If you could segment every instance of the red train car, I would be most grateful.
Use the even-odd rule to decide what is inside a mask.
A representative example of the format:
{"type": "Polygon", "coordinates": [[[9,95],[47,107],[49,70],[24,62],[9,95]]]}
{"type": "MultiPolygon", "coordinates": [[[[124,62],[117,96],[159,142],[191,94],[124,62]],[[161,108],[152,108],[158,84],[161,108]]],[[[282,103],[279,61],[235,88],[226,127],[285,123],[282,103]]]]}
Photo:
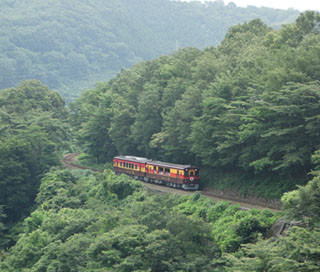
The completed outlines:
{"type": "Polygon", "coordinates": [[[165,185],[170,187],[179,188],[186,190],[198,190],[200,182],[200,169],[194,166],[169,163],[157,161],[150,160],[150,159],[132,156],[118,156],[113,158],[113,165],[115,173],[119,174],[123,173],[131,176],[142,181],[165,185]]]}

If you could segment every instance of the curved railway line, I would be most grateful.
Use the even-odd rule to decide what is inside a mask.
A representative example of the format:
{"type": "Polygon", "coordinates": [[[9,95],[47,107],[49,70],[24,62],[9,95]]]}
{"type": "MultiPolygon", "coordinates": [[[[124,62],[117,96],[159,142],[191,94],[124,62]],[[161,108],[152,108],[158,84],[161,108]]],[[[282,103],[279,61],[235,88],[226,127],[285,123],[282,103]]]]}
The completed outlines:
{"type": "MultiPolygon", "coordinates": [[[[201,194],[215,201],[227,201],[233,204],[240,204],[241,208],[247,210],[255,208],[256,209],[268,209],[273,212],[277,212],[281,210],[268,206],[270,205],[253,204],[225,197],[219,197],[214,195],[209,191],[200,191],[201,194]]],[[[64,166],[70,169],[75,169],[90,170],[96,172],[102,172],[105,170],[99,170],[83,166],[77,164],[77,156],[81,154],[79,153],[66,154],[61,161],[64,166]]],[[[186,191],[172,188],[159,185],[142,182],[143,185],[149,190],[158,192],[163,193],[172,193],[182,195],[189,195],[195,192],[186,191]]]]}

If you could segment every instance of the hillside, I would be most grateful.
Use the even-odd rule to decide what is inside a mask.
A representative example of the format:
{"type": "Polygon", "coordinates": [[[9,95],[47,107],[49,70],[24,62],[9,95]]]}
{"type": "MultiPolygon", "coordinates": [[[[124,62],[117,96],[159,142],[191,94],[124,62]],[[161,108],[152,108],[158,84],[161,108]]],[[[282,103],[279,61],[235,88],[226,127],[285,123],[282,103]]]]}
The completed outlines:
{"type": "Polygon", "coordinates": [[[84,150],[99,162],[109,161],[114,155],[129,154],[176,163],[191,163],[202,167],[202,185],[223,189],[227,187],[232,188],[242,194],[252,194],[270,198],[280,198],[283,193],[308,180],[308,174],[312,167],[312,155],[320,148],[319,133],[320,97],[319,72],[319,13],[307,12],[300,15],[296,22],[285,26],[280,30],[273,30],[259,20],[255,20],[231,27],[220,46],[200,50],[193,48],[182,49],[171,55],[138,64],[129,70],[124,70],[109,82],[83,94],[71,107],[73,122],[78,139],[84,150]]]}
{"type": "Polygon", "coordinates": [[[2,90],[0,94],[0,205],[0,248],[10,240],[8,233],[11,227],[23,218],[32,210],[34,203],[34,199],[37,194],[41,179],[46,172],[52,167],[59,165],[59,158],[62,150],[67,148],[70,137],[70,129],[67,123],[68,117],[68,110],[65,105],[65,101],[60,96],[57,92],[51,90],[46,86],[35,80],[29,80],[21,83],[18,87],[2,90]]]}
{"type": "Polygon", "coordinates": [[[165,0],[108,0],[69,1],[55,0],[42,1],[36,0],[4,0],[0,4],[0,89],[16,86],[23,80],[33,78],[40,80],[51,88],[59,90],[68,100],[76,96],[80,91],[92,86],[98,81],[105,81],[113,76],[124,67],[129,67],[142,60],[152,59],[161,55],[170,53],[179,48],[190,46],[200,48],[219,44],[230,26],[259,17],[269,26],[278,27],[284,23],[293,22],[298,15],[298,11],[292,10],[285,11],[266,8],[239,8],[232,4],[226,6],[220,1],[204,5],[197,2],[188,3],[165,0]]]}
{"type": "MultiPolygon", "coordinates": [[[[226,202],[213,202],[197,193],[190,196],[181,196],[165,194],[155,194],[146,192],[138,182],[125,175],[117,176],[110,171],[96,174],[90,172],[62,170],[54,170],[44,176],[36,199],[37,207],[23,222],[16,244],[10,248],[3,250],[0,256],[0,272],[28,271],[32,272],[49,271],[91,272],[112,271],[122,272],[141,271],[150,272],[183,271],[201,272],[206,271],[219,272],[244,271],[277,271],[281,272],[294,271],[300,272],[309,271],[319,271],[320,238],[319,221],[319,176],[307,185],[284,196],[283,201],[285,209],[281,216],[286,215],[290,220],[295,219],[300,221],[298,226],[293,227],[280,238],[270,228],[279,217],[267,210],[261,211],[255,210],[245,211],[226,202]]],[[[1,245],[1,223],[0,225],[0,249],[1,245]]]]}
{"type": "Polygon", "coordinates": [[[233,206],[225,202],[215,203],[198,194],[182,197],[174,195],[149,193],[143,189],[140,183],[126,176],[117,176],[110,171],[100,174],[62,170],[56,170],[49,173],[43,178],[36,201],[38,207],[25,221],[17,244],[0,257],[0,272],[7,272],[24,270],[33,271],[120,271],[124,272],[137,271],[212,271],[223,252],[235,252],[242,243],[254,242],[259,235],[265,236],[267,230],[278,217],[267,211],[242,211],[239,206],[233,206]],[[249,219],[252,224],[245,224],[249,219]],[[223,232],[228,225],[228,231],[223,232]]]}
{"type": "Polygon", "coordinates": [[[309,11],[300,15],[295,22],[275,31],[258,19],[232,26],[219,46],[203,49],[185,48],[171,54],[137,64],[130,69],[124,69],[108,82],[98,84],[66,107],[64,99],[56,92],[36,80],[23,81],[19,86],[1,90],[0,98],[0,272],[41,272],[45,271],[74,272],[100,272],[105,271],[128,272],[202,271],[223,272],[255,272],[320,271],[320,76],[320,13],[309,11]],[[238,193],[281,200],[283,209],[279,214],[266,210],[245,210],[224,201],[214,202],[197,192],[183,196],[146,191],[140,183],[125,175],[116,175],[109,169],[111,158],[120,154],[129,154],[172,162],[201,165],[201,184],[205,187],[234,189],[238,193]],[[85,151],[81,162],[91,160],[97,164],[104,165],[105,171],[95,173],[88,170],[66,170],[58,163],[63,154],[75,150],[85,151]]]}

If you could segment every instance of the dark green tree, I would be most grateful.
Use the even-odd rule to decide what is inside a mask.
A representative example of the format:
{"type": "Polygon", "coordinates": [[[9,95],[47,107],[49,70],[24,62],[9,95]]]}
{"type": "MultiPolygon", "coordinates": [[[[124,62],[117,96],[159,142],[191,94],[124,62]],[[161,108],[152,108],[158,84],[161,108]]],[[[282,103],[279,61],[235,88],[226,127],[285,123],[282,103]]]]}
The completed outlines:
{"type": "Polygon", "coordinates": [[[294,227],[286,236],[282,237],[278,240],[271,242],[268,240],[264,241],[260,241],[256,244],[243,245],[243,254],[238,257],[227,255],[226,259],[228,264],[225,268],[225,271],[277,271],[281,272],[290,271],[318,271],[319,265],[319,256],[320,252],[319,243],[319,237],[320,233],[318,229],[310,231],[300,228],[294,227]]]}
{"type": "Polygon", "coordinates": [[[242,127],[240,134],[242,140],[249,140],[249,137],[253,136],[248,143],[255,142],[255,152],[248,150],[252,154],[243,154],[243,159],[252,159],[243,163],[254,167],[256,171],[261,171],[266,167],[281,173],[289,172],[302,171],[307,174],[311,168],[311,157],[314,151],[318,149],[319,143],[317,140],[318,136],[317,128],[319,125],[317,118],[320,108],[318,107],[319,93],[319,86],[318,82],[312,82],[308,84],[289,84],[278,92],[266,92],[251,110],[249,114],[248,123],[242,127]],[[252,160],[255,155],[257,160],[252,160]]]}
{"type": "Polygon", "coordinates": [[[31,208],[39,186],[41,177],[50,167],[59,165],[59,155],[61,151],[68,146],[67,141],[69,138],[69,127],[66,122],[68,117],[68,112],[62,99],[59,94],[50,90],[38,81],[31,80],[22,82],[18,87],[4,90],[0,94],[0,116],[1,124],[0,135],[1,139],[0,148],[0,205],[5,205],[5,211],[7,215],[6,222],[11,223],[15,222],[26,214],[31,208]]]}
{"type": "Polygon", "coordinates": [[[132,143],[131,130],[131,126],[134,122],[135,111],[134,107],[129,104],[124,98],[118,95],[114,95],[112,102],[112,108],[113,110],[111,124],[109,130],[109,135],[115,147],[119,154],[126,155],[135,154],[136,148],[132,143]]]}
{"type": "Polygon", "coordinates": [[[320,216],[319,209],[320,203],[319,199],[320,191],[320,179],[318,175],[312,179],[307,185],[303,186],[299,186],[299,189],[289,192],[284,194],[281,200],[282,200],[283,205],[286,212],[289,217],[303,221],[307,222],[311,226],[317,225],[320,221],[320,216]]]}
{"type": "Polygon", "coordinates": [[[139,104],[134,123],[131,128],[132,141],[136,144],[139,153],[148,157],[153,157],[157,155],[157,150],[152,150],[150,146],[151,137],[156,133],[159,132],[162,126],[162,119],[160,115],[160,108],[159,110],[160,98],[159,91],[152,86],[145,86],[145,91],[140,94],[139,100],[139,104]]]}
{"type": "Polygon", "coordinates": [[[84,147],[84,151],[96,158],[98,162],[103,162],[110,161],[115,154],[116,156],[115,148],[111,139],[109,135],[109,129],[111,125],[111,120],[113,116],[112,102],[112,98],[110,94],[107,93],[102,95],[100,99],[99,106],[95,107],[91,107],[90,117],[88,118],[87,122],[83,123],[82,128],[78,132],[79,138],[84,147]]]}
{"type": "Polygon", "coordinates": [[[6,238],[5,231],[5,226],[3,222],[3,221],[6,216],[3,211],[3,206],[0,206],[0,249],[4,248],[4,247],[8,241],[6,238]]]}

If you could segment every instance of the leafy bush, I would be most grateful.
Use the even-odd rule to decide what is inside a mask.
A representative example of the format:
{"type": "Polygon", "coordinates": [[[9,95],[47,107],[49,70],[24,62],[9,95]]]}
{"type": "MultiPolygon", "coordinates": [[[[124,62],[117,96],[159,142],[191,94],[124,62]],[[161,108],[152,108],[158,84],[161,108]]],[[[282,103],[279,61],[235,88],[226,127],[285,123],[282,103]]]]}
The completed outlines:
{"type": "Polygon", "coordinates": [[[214,203],[202,196],[199,198],[190,198],[173,208],[175,211],[194,217],[200,217],[211,225],[211,235],[213,240],[219,247],[222,252],[233,252],[237,251],[241,244],[250,243],[257,241],[258,237],[261,236],[265,237],[268,229],[270,228],[277,218],[277,217],[267,210],[261,211],[255,210],[245,211],[241,210],[239,206],[232,205],[228,202],[221,201],[216,203],[214,203]]]}
{"type": "Polygon", "coordinates": [[[255,241],[259,233],[263,234],[275,218],[271,213],[256,211],[242,211],[239,207],[224,203],[215,203],[197,193],[187,196],[153,194],[142,189],[141,184],[127,176],[117,176],[110,171],[103,173],[91,173],[87,171],[55,170],[44,176],[37,199],[39,206],[31,215],[24,220],[24,227],[16,244],[0,257],[0,271],[8,272],[21,270],[40,271],[47,269],[69,271],[187,271],[211,271],[221,256],[221,252],[229,252],[237,250],[240,243],[255,241]]]}

